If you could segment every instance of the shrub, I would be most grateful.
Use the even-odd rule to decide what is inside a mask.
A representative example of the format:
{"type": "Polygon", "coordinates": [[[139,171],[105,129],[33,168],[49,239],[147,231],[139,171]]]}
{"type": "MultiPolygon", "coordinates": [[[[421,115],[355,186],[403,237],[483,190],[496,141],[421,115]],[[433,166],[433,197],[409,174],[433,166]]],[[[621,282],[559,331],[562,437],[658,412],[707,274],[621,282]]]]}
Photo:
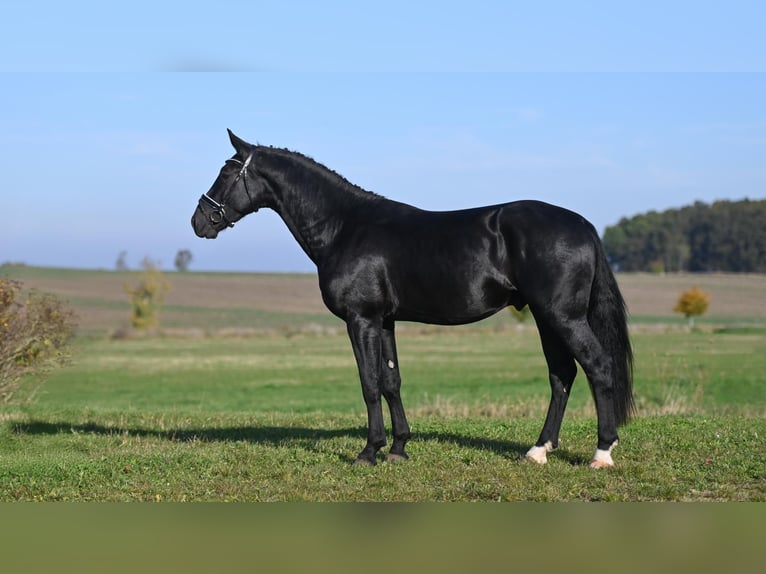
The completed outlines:
{"type": "MultiPolygon", "coordinates": [[[[0,278],[0,403],[10,403],[25,381],[38,383],[42,380],[41,376],[34,378],[24,376],[33,374],[42,375],[54,366],[64,363],[69,357],[68,346],[73,336],[75,327],[75,314],[62,300],[53,295],[32,291],[24,298],[20,297],[23,285],[17,281],[0,278]]],[[[34,387],[27,395],[27,401],[34,397],[34,387]]]]}
{"type": "Polygon", "coordinates": [[[170,284],[165,278],[158,266],[150,258],[145,258],[142,264],[144,270],[140,279],[136,285],[125,285],[125,289],[128,294],[131,307],[131,325],[137,329],[147,329],[159,326],[159,310],[164,300],[164,296],[170,288],[170,284]]]}
{"type": "Polygon", "coordinates": [[[678,313],[683,314],[688,321],[690,327],[694,327],[694,317],[703,315],[708,309],[710,301],[710,295],[696,286],[695,286],[681,294],[673,310],[678,313]]]}
{"type": "Polygon", "coordinates": [[[511,314],[521,326],[531,317],[531,312],[527,304],[520,311],[511,305],[508,308],[511,314]]]}

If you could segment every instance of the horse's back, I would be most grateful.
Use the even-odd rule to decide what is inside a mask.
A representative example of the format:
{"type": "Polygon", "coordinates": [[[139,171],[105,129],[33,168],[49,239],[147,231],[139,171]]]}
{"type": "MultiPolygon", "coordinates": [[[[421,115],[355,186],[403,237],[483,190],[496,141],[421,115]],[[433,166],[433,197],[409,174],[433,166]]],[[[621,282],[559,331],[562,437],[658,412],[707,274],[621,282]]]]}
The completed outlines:
{"type": "Polygon", "coordinates": [[[501,205],[501,219],[504,231],[516,231],[527,235],[534,239],[548,240],[553,239],[574,239],[591,240],[596,232],[592,224],[581,215],[575,212],[559,206],[535,200],[520,200],[501,205]]]}
{"type": "Polygon", "coordinates": [[[325,301],[333,312],[344,318],[353,308],[402,320],[447,324],[466,323],[482,319],[512,304],[517,306],[543,295],[549,285],[579,262],[591,260],[594,229],[585,219],[573,212],[544,202],[524,200],[502,204],[456,211],[433,212],[393,203],[387,208],[348,224],[329,265],[319,268],[320,284],[325,301]]]}
{"type": "Polygon", "coordinates": [[[499,228],[498,216],[502,205],[456,211],[431,212],[392,202],[388,208],[347,224],[329,264],[319,269],[322,292],[328,307],[342,317],[347,311],[348,304],[371,309],[380,304],[382,314],[401,320],[446,324],[464,323],[479,320],[508,305],[508,293],[512,286],[505,271],[505,248],[499,228]]]}

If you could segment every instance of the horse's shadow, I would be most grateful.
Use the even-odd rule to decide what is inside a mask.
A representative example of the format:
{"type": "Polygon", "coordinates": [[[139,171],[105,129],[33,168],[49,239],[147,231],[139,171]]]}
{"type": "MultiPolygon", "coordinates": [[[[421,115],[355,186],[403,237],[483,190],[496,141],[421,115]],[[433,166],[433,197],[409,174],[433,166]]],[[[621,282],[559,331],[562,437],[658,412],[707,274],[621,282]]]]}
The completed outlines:
{"type": "MultiPolygon", "coordinates": [[[[182,443],[201,442],[243,442],[271,446],[291,444],[315,451],[317,440],[339,438],[358,439],[362,445],[366,439],[367,429],[363,426],[340,428],[317,428],[261,425],[205,428],[181,428],[164,430],[140,427],[107,426],[95,423],[76,424],[34,420],[13,425],[13,431],[20,435],[49,435],[79,433],[106,436],[117,436],[121,435],[150,438],[182,443]]],[[[445,431],[426,430],[413,433],[412,441],[450,443],[466,448],[487,451],[506,458],[522,460],[529,446],[518,442],[483,438],[445,431]]],[[[556,456],[574,465],[587,464],[587,460],[562,448],[556,456]]],[[[349,455],[339,455],[343,461],[352,462],[354,458],[349,455]]]]}

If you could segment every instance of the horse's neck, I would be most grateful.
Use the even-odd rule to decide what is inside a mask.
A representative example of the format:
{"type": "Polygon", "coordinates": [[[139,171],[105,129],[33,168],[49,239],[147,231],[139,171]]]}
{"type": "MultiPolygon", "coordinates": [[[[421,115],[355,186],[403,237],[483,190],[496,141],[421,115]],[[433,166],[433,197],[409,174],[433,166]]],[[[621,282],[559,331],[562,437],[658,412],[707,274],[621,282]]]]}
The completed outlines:
{"type": "Polygon", "coordinates": [[[365,192],[361,191],[355,194],[350,190],[352,186],[337,175],[320,165],[301,157],[292,157],[288,155],[280,157],[277,161],[266,161],[259,165],[271,175],[270,180],[273,196],[272,208],[279,214],[299,244],[315,264],[319,265],[330,249],[348,217],[350,211],[363,200],[365,192]]]}

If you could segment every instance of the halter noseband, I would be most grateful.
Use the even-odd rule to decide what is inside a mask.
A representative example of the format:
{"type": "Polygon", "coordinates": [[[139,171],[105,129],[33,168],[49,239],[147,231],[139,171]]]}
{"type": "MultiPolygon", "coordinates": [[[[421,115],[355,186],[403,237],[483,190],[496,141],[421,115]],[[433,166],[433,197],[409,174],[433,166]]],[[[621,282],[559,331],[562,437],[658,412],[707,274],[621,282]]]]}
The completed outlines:
{"type": "MultiPolygon", "coordinates": [[[[224,203],[220,203],[209,196],[208,193],[201,195],[199,202],[200,205],[204,204],[212,208],[208,215],[209,222],[215,226],[223,222],[228,227],[233,227],[234,223],[229,220],[226,216],[226,208],[224,203]]],[[[253,147],[244,162],[234,158],[227,159],[225,163],[232,162],[242,165],[241,169],[228,188],[227,193],[242,178],[251,207],[253,202],[247,183],[247,170],[251,162],[255,152],[255,148],[253,147]]]]}

